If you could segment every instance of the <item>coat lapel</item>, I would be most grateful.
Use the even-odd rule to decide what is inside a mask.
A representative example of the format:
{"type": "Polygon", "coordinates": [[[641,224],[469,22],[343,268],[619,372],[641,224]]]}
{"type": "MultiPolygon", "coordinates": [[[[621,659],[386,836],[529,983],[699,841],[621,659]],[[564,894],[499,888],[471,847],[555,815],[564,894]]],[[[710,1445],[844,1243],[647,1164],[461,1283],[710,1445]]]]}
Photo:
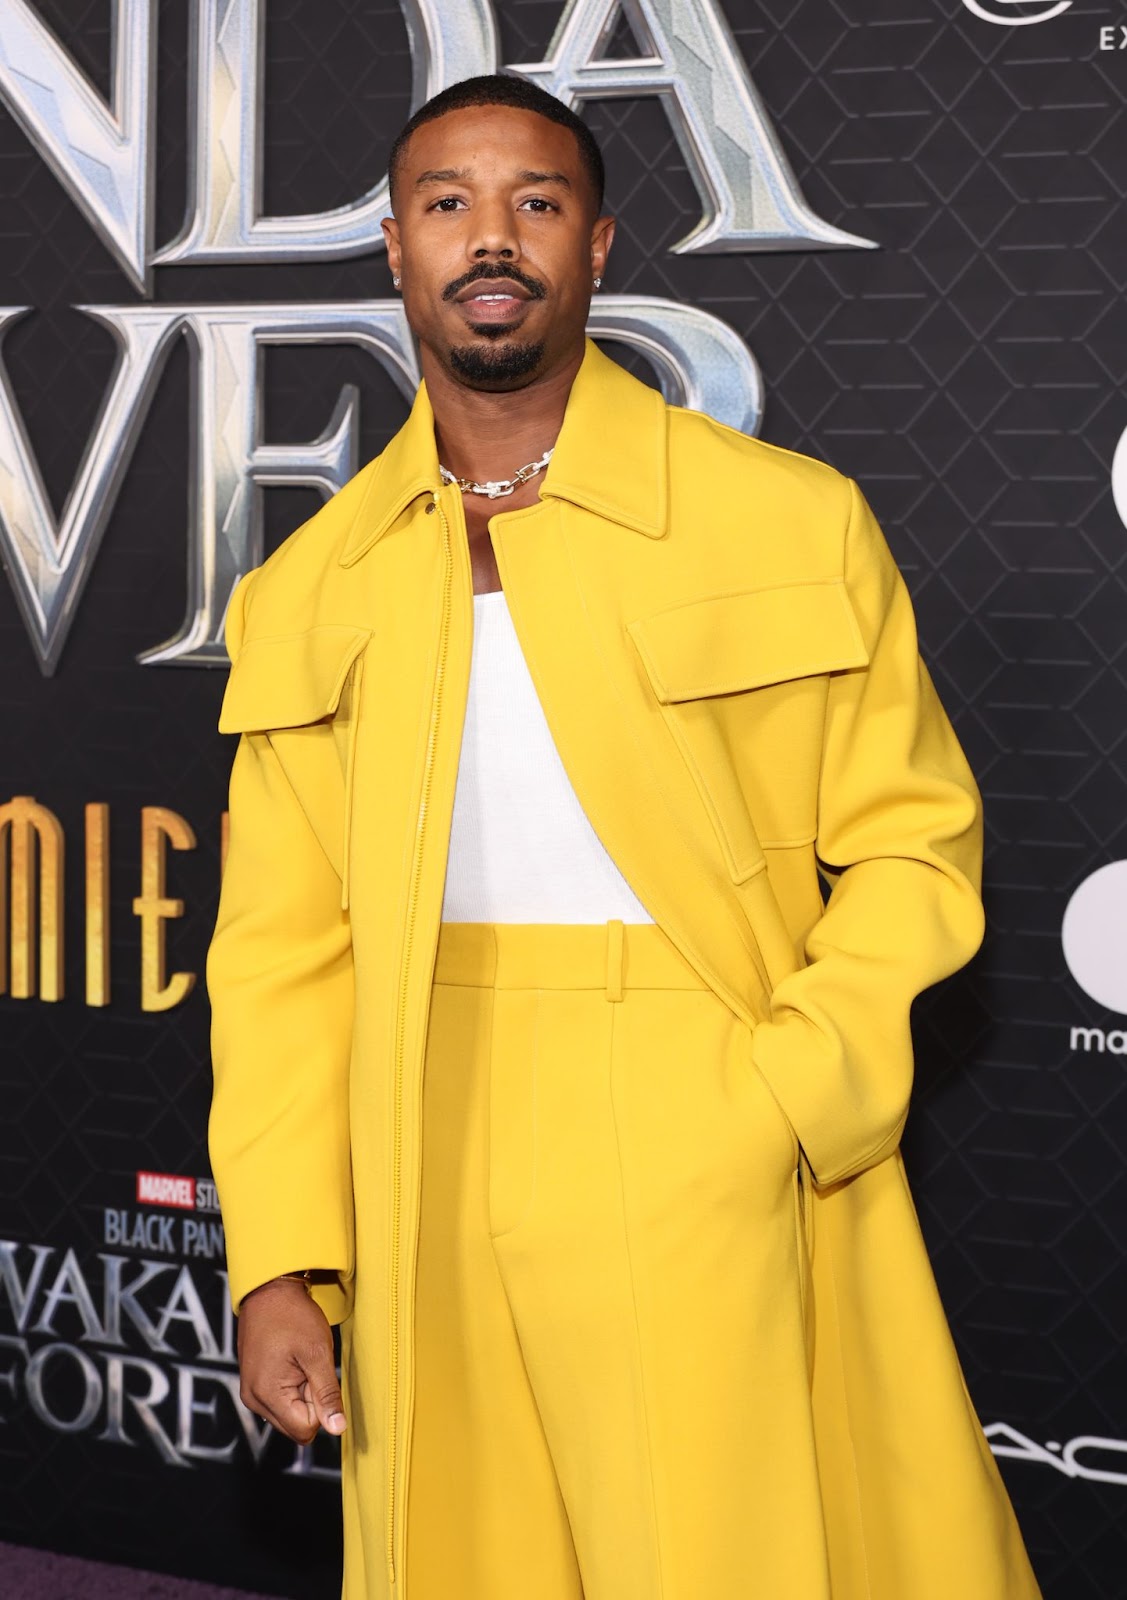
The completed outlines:
{"type": "MultiPolygon", "coordinates": [[[[667,410],[661,395],[626,373],[589,342],[537,506],[493,518],[491,536],[514,625],[563,765],[594,830],[641,902],[706,982],[749,1023],[768,1014],[770,987],[760,950],[725,868],[690,774],[650,693],[625,630],[631,606],[646,589],[647,564],[663,560],[668,514],[667,410]]],[[[352,902],[391,904],[407,892],[402,841],[413,838],[439,617],[439,517],[424,510],[440,488],[432,411],[423,385],[407,422],[383,454],[338,559],[349,574],[350,609],[377,620],[364,665],[354,787],[352,902]]],[[[448,490],[441,492],[456,547],[447,684],[427,827],[426,912],[436,936],[468,681],[472,633],[468,553],[461,511],[448,490]]],[[[402,956],[401,938],[377,953],[393,972],[402,956]]]]}

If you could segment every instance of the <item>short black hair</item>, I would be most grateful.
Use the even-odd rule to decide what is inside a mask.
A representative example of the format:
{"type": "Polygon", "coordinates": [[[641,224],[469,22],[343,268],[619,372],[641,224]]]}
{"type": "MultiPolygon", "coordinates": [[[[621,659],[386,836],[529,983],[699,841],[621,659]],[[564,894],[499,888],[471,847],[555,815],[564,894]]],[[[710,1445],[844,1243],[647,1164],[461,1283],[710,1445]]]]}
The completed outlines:
{"type": "Polygon", "coordinates": [[[605,188],[605,170],[601,150],[587,124],[559,99],[527,79],[505,74],[493,74],[472,77],[453,84],[431,98],[413,114],[392,144],[388,162],[389,181],[393,202],[399,171],[407,144],[417,127],[451,112],[473,107],[508,106],[533,112],[569,129],[576,138],[582,163],[594,193],[597,212],[602,210],[605,188]]]}

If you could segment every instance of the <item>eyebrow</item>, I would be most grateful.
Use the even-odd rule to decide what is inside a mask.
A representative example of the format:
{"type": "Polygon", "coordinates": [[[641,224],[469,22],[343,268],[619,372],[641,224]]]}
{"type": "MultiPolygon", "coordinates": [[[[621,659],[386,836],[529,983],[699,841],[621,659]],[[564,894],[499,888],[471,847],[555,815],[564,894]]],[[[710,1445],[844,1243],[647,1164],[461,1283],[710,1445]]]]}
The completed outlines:
{"type": "Polygon", "coordinates": [[[524,183],[541,184],[557,184],[569,189],[572,187],[570,179],[564,173],[557,171],[540,171],[526,170],[517,174],[519,180],[524,183]]]}
{"type": "Polygon", "coordinates": [[[462,181],[469,179],[471,174],[469,169],[430,169],[425,171],[416,179],[414,187],[418,189],[429,184],[462,181]]]}
{"type": "MultiPolygon", "coordinates": [[[[420,174],[413,187],[417,190],[430,185],[469,181],[473,175],[469,168],[429,169],[420,174]]],[[[520,183],[541,184],[555,184],[568,189],[572,188],[571,181],[564,172],[524,170],[515,175],[520,183]]]]}

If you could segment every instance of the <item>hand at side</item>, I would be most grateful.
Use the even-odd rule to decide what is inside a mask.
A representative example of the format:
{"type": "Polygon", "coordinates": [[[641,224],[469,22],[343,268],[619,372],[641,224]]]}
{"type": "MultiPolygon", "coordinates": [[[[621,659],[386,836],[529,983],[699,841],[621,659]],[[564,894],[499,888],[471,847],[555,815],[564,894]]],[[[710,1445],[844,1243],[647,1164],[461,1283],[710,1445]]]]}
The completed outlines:
{"type": "Polygon", "coordinates": [[[322,1427],[334,1436],[343,1433],[347,1424],[335,1367],[332,1334],[327,1318],[300,1282],[277,1278],[253,1291],[243,1299],[238,1316],[238,1352],[242,1403],[297,1443],[308,1444],[322,1427]]]}

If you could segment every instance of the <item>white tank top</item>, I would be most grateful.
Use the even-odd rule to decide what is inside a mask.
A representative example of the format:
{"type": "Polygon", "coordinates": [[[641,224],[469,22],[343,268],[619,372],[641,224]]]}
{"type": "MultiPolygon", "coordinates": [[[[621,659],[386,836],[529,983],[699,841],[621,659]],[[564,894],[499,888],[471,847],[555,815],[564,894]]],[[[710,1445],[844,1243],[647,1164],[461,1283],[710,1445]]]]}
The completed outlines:
{"type": "Polygon", "coordinates": [[[579,803],[553,741],[511,620],[504,591],[474,595],[474,638],[467,706],[457,777],[442,914],[443,921],[546,923],[652,922],[598,838],[579,803]]]}

